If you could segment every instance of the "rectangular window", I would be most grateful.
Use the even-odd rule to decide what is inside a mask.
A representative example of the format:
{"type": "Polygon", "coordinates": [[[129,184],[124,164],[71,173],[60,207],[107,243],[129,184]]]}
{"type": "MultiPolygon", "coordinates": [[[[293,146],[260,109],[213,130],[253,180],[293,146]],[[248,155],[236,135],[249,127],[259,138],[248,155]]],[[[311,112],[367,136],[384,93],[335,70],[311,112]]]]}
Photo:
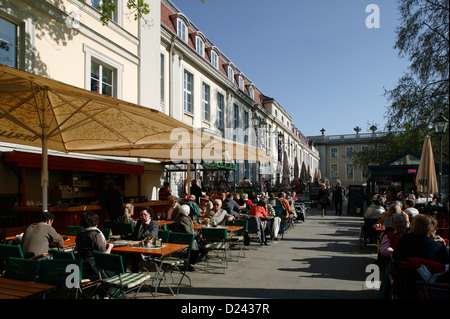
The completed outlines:
{"type": "Polygon", "coordinates": [[[187,39],[186,26],[182,20],[178,19],[177,26],[177,33],[178,37],[179,37],[185,42],[187,42],[187,39]]]}
{"type": "Polygon", "coordinates": [[[215,51],[211,51],[211,64],[217,69],[218,69],[218,65],[219,65],[218,61],[218,57],[215,51]]]}
{"type": "Polygon", "coordinates": [[[224,109],[225,111],[224,96],[220,93],[218,93],[218,99],[217,118],[217,126],[220,128],[224,128],[224,109]]]}
{"type": "Polygon", "coordinates": [[[248,86],[248,92],[249,96],[253,101],[254,99],[254,90],[252,86],[248,86]]]}
{"type": "Polygon", "coordinates": [[[334,147],[332,148],[330,148],[330,157],[333,158],[337,158],[338,156],[338,148],[334,147]]]}
{"type": "Polygon", "coordinates": [[[206,85],[208,84],[203,83],[202,88],[202,119],[206,121],[209,121],[210,119],[210,86],[206,85]]]}
{"type": "Polygon", "coordinates": [[[347,163],[346,166],[346,179],[349,180],[353,180],[354,172],[353,164],[349,163],[347,163]]]}
{"type": "Polygon", "coordinates": [[[338,164],[334,163],[330,164],[330,177],[332,181],[336,181],[338,178],[338,164]]]}
{"type": "MultiPolygon", "coordinates": [[[[117,0],[110,0],[111,3],[107,5],[113,5],[116,7],[116,11],[115,12],[111,12],[112,16],[111,17],[111,21],[118,22],[118,16],[117,11],[118,5],[117,0]]],[[[101,11],[101,6],[103,5],[103,1],[101,0],[88,0],[87,3],[90,3],[91,6],[97,10],[101,11]]]]}
{"type": "Polygon", "coordinates": [[[369,147],[367,146],[362,146],[361,149],[362,152],[367,152],[369,149],[369,147]]]}
{"type": "Polygon", "coordinates": [[[108,96],[115,97],[116,95],[115,78],[117,71],[111,67],[97,60],[91,60],[91,85],[90,90],[97,93],[108,96]]]}
{"type": "Polygon", "coordinates": [[[18,26],[15,24],[7,20],[0,17],[0,63],[13,68],[17,68],[18,52],[18,26]]]}
{"type": "Polygon", "coordinates": [[[234,104],[234,127],[236,130],[239,126],[239,109],[238,105],[234,104]]]}
{"type": "Polygon", "coordinates": [[[228,79],[234,83],[234,72],[231,66],[228,66],[228,79]]]}
{"type": "Polygon", "coordinates": [[[202,40],[198,37],[196,37],[196,52],[203,57],[204,57],[204,44],[202,40]]]}
{"type": "Polygon", "coordinates": [[[346,156],[347,158],[351,158],[353,157],[353,153],[354,149],[353,147],[346,147],[346,156]]]}
{"type": "Polygon", "coordinates": [[[192,113],[192,99],[193,79],[193,75],[186,71],[184,73],[184,82],[183,89],[184,93],[183,97],[184,105],[184,111],[192,113]]]}
{"type": "Polygon", "coordinates": [[[165,97],[165,93],[164,88],[165,90],[164,81],[164,68],[165,70],[164,61],[164,56],[165,55],[161,54],[160,59],[160,101],[163,102],[164,102],[165,97]]]}
{"type": "Polygon", "coordinates": [[[244,91],[244,81],[242,77],[240,75],[239,78],[239,89],[243,91],[244,91]]]}

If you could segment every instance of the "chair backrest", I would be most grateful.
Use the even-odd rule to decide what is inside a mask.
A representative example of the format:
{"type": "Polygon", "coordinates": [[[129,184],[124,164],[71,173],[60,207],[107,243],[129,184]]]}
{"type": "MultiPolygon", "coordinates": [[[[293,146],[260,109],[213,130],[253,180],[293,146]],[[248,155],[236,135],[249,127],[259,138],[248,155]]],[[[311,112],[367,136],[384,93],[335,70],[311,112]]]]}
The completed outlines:
{"type": "Polygon", "coordinates": [[[9,257],[6,266],[4,277],[10,279],[26,281],[35,282],[39,273],[40,261],[36,260],[32,260],[21,258],[9,257]]]}
{"type": "Polygon", "coordinates": [[[282,207],[282,203],[281,202],[278,198],[274,197],[270,197],[268,201],[271,206],[275,208],[276,207],[282,207]]]}
{"type": "Polygon", "coordinates": [[[111,233],[111,229],[109,228],[99,228],[99,229],[103,234],[107,242],[108,241],[110,240],[111,233]]]}
{"type": "Polygon", "coordinates": [[[287,217],[286,210],[279,206],[275,206],[273,207],[277,217],[280,217],[282,220],[286,218],[287,217]]]}
{"type": "Polygon", "coordinates": [[[226,210],[228,214],[231,214],[231,208],[227,206],[222,206],[222,209],[226,210]]]}
{"type": "Polygon", "coordinates": [[[227,239],[227,228],[225,227],[203,227],[202,230],[202,238],[206,240],[223,240],[227,239]]]}
{"type": "Polygon", "coordinates": [[[193,243],[194,239],[194,234],[187,233],[171,232],[169,234],[169,243],[184,244],[186,244],[190,247],[188,248],[192,248],[193,243]]]}
{"type": "Polygon", "coordinates": [[[105,220],[104,223],[104,227],[112,230],[113,234],[123,235],[127,235],[133,233],[134,229],[133,225],[130,223],[126,223],[113,221],[109,220],[105,220]]]}
{"type": "Polygon", "coordinates": [[[65,259],[74,260],[75,258],[75,256],[73,252],[71,251],[65,251],[57,249],[52,248],[49,252],[53,257],[55,259],[65,259]]]}
{"type": "Polygon", "coordinates": [[[243,230],[246,231],[248,230],[248,226],[249,220],[247,219],[234,219],[233,224],[233,225],[238,226],[242,226],[244,227],[243,230]]]}
{"type": "Polygon", "coordinates": [[[418,299],[418,292],[416,284],[420,278],[418,273],[411,263],[407,262],[397,261],[393,261],[393,288],[394,292],[399,299],[418,299]]]}
{"type": "Polygon", "coordinates": [[[24,256],[21,247],[18,245],[14,245],[0,244],[0,258],[5,259],[6,259],[9,257],[24,258],[24,256]]]}
{"type": "Polygon", "coordinates": [[[111,271],[117,274],[123,274],[125,271],[122,260],[122,256],[121,255],[113,254],[108,254],[97,251],[94,251],[94,257],[96,266],[101,270],[111,271]]]}
{"type": "Polygon", "coordinates": [[[78,278],[72,278],[80,282],[82,278],[82,271],[83,259],[76,259],[72,260],[68,259],[46,259],[40,261],[40,266],[38,278],[38,282],[46,284],[55,285],[62,285],[66,284],[66,280],[68,276],[72,274],[73,266],[78,267],[78,278]]]}
{"type": "Polygon", "coordinates": [[[169,235],[170,231],[166,230],[159,229],[158,232],[158,238],[162,240],[163,243],[167,243],[169,239],[169,235]]]}
{"type": "Polygon", "coordinates": [[[81,226],[74,226],[70,225],[66,227],[66,231],[65,235],[72,236],[76,236],[81,230],[81,226]]]}

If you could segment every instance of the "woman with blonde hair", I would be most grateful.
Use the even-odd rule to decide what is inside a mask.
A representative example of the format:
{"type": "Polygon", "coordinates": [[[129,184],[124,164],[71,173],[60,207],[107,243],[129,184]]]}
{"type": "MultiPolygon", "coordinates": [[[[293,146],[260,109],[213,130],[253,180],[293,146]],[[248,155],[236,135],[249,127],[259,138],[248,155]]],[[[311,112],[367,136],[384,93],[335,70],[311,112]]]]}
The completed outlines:
{"type": "Polygon", "coordinates": [[[441,238],[435,234],[437,222],[433,217],[424,214],[416,215],[412,221],[411,233],[405,234],[399,241],[393,253],[393,259],[400,261],[408,261],[409,258],[420,258],[442,263],[447,265],[449,262],[449,249],[440,240],[441,238]]]}
{"type": "Polygon", "coordinates": [[[125,206],[124,211],[124,212],[122,220],[123,223],[131,223],[134,227],[136,223],[133,218],[134,210],[134,206],[131,204],[129,203],[125,206]]]}

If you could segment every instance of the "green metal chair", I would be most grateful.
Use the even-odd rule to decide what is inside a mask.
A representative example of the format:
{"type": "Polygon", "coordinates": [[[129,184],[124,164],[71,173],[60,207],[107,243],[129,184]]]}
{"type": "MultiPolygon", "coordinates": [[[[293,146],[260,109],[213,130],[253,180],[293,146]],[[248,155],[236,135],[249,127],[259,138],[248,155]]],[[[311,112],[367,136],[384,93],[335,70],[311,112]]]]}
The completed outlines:
{"type": "Polygon", "coordinates": [[[234,246],[238,246],[239,250],[237,258],[236,262],[237,261],[238,261],[242,251],[244,259],[245,257],[244,240],[245,236],[248,236],[248,219],[234,219],[233,221],[229,223],[229,225],[242,226],[243,226],[243,230],[238,233],[231,235],[228,239],[228,240],[231,244],[231,248],[234,246]]]}
{"type": "Polygon", "coordinates": [[[162,240],[163,243],[167,243],[169,239],[169,237],[170,231],[166,230],[159,229],[158,232],[158,238],[162,240]]]}
{"type": "Polygon", "coordinates": [[[163,279],[168,269],[170,269],[173,273],[174,268],[178,270],[182,276],[177,286],[177,294],[178,294],[181,283],[185,276],[189,281],[189,286],[192,286],[190,277],[186,273],[187,267],[189,266],[189,262],[191,250],[194,242],[194,234],[187,233],[169,232],[168,243],[184,244],[188,246],[187,251],[183,251],[179,254],[162,258],[163,259],[156,258],[154,262],[159,262],[161,267],[164,266],[164,272],[157,285],[158,288],[163,279]]]}
{"type": "Polygon", "coordinates": [[[51,248],[49,252],[53,257],[55,259],[62,259],[75,260],[75,256],[73,252],[74,251],[67,251],[51,248]]]}
{"type": "Polygon", "coordinates": [[[105,238],[106,241],[109,241],[110,239],[111,233],[111,229],[109,228],[99,228],[99,229],[103,234],[105,238]]]}
{"type": "Polygon", "coordinates": [[[126,223],[113,221],[109,220],[105,220],[103,225],[106,228],[112,229],[111,230],[114,235],[128,235],[132,233],[133,233],[134,229],[133,225],[130,223],[126,223]]]}
{"type": "Polygon", "coordinates": [[[0,244],[0,275],[1,275],[5,272],[7,262],[10,257],[20,258],[24,258],[24,256],[21,247],[17,245],[0,244]]]}
{"type": "MultiPolygon", "coordinates": [[[[202,227],[202,238],[205,242],[204,249],[206,251],[214,251],[221,260],[222,264],[223,273],[225,273],[225,269],[228,267],[226,254],[229,252],[230,247],[230,243],[228,240],[228,235],[227,228],[223,227],[202,227]]],[[[207,258],[205,265],[204,271],[206,272],[206,270],[208,263],[211,258],[207,258]]]]}
{"type": "MultiPolygon", "coordinates": [[[[144,285],[148,287],[145,283],[151,276],[147,273],[126,273],[122,260],[122,256],[115,254],[108,254],[97,251],[94,251],[94,256],[96,265],[100,271],[100,279],[103,284],[109,287],[115,288],[114,297],[125,298],[127,294],[134,291],[134,298],[144,285]],[[110,277],[104,275],[103,271],[111,271],[117,275],[110,277]]],[[[151,292],[150,287],[149,290],[151,292]]]]}
{"type": "Polygon", "coordinates": [[[4,277],[10,279],[19,280],[23,281],[36,282],[38,276],[40,265],[40,261],[14,257],[9,257],[6,266],[4,277]]]}
{"type": "Polygon", "coordinates": [[[81,226],[76,226],[70,225],[66,227],[66,231],[65,235],[72,236],[76,236],[81,230],[81,226]]]}
{"type": "Polygon", "coordinates": [[[38,278],[38,282],[45,284],[57,286],[58,294],[64,295],[64,298],[68,298],[74,295],[77,299],[80,291],[80,287],[82,279],[82,272],[83,260],[79,259],[46,259],[40,261],[40,266],[38,278]]]}

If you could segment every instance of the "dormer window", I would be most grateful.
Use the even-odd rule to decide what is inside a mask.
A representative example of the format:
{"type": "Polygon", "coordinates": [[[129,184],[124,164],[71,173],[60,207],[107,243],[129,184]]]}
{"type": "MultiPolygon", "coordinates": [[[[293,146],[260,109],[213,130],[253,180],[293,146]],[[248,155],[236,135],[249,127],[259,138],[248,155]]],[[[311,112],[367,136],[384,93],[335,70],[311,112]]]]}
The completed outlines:
{"type": "Polygon", "coordinates": [[[204,43],[201,38],[197,36],[196,39],[196,51],[200,56],[204,57],[204,43]]]}
{"type": "Polygon", "coordinates": [[[234,71],[231,65],[228,65],[227,71],[228,75],[228,79],[234,83],[234,71]]]}
{"type": "Polygon", "coordinates": [[[244,91],[244,80],[242,76],[240,75],[238,75],[238,81],[239,89],[243,91],[244,91]]]}
{"type": "Polygon", "coordinates": [[[178,19],[177,24],[177,33],[178,37],[179,37],[185,42],[187,42],[187,28],[185,23],[180,19],[178,19]]]}
{"type": "Polygon", "coordinates": [[[202,57],[205,58],[205,49],[206,37],[199,31],[195,32],[190,34],[190,35],[192,39],[195,44],[195,49],[198,54],[202,57]]]}
{"type": "Polygon", "coordinates": [[[188,41],[188,28],[190,25],[189,21],[184,15],[180,13],[177,13],[170,16],[176,28],[176,32],[178,37],[187,43],[188,41]]]}
{"type": "Polygon", "coordinates": [[[216,47],[212,46],[214,47],[209,47],[205,49],[208,53],[210,58],[210,61],[214,68],[219,69],[219,56],[220,54],[216,47]]]}
{"type": "Polygon", "coordinates": [[[211,51],[211,63],[217,70],[218,68],[219,63],[218,60],[218,56],[216,52],[215,51],[211,51]]]}
{"type": "Polygon", "coordinates": [[[246,88],[248,89],[248,94],[251,99],[254,100],[254,89],[252,85],[250,85],[246,88]]]}

